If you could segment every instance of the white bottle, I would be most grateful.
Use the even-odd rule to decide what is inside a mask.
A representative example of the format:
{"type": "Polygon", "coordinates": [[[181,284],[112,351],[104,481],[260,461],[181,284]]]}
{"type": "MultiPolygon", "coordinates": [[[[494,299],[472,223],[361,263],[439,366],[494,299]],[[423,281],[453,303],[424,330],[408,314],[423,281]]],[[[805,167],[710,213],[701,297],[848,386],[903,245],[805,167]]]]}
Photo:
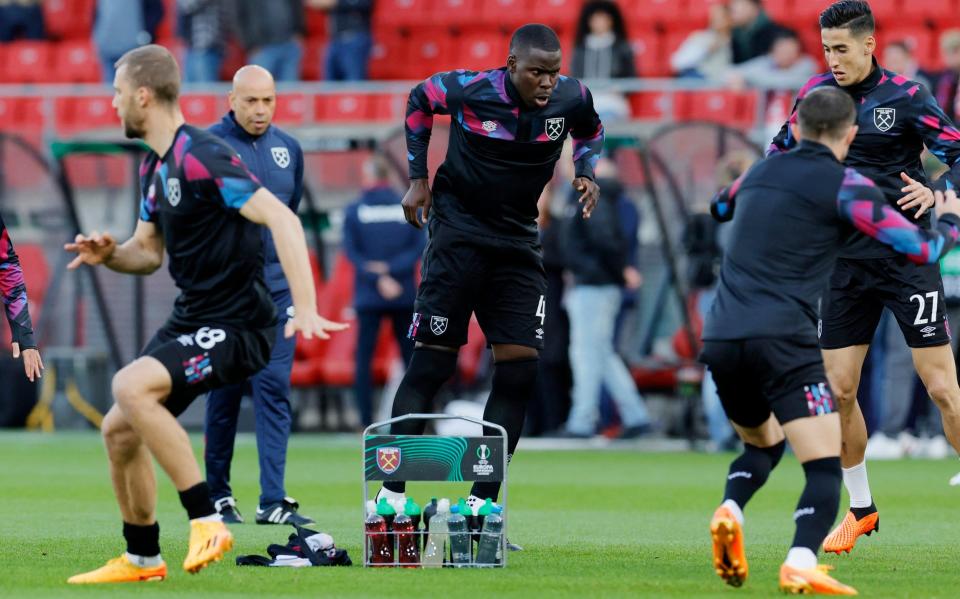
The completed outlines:
{"type": "Polygon", "coordinates": [[[443,566],[446,549],[448,533],[447,521],[450,515],[450,501],[446,499],[440,499],[437,504],[437,511],[430,521],[430,528],[427,541],[422,555],[422,568],[439,568],[443,566]]]}

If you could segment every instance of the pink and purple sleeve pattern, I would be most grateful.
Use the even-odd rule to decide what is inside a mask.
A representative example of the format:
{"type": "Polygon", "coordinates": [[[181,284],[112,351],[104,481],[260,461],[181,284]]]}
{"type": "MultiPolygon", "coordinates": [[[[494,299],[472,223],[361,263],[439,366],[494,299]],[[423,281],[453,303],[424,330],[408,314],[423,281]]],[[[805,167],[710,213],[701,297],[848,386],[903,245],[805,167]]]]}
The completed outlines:
{"type": "Polygon", "coordinates": [[[789,118],[772,141],[766,152],[766,156],[788,151],[797,145],[797,140],[794,138],[790,129],[790,125],[796,123],[797,119],[797,109],[800,101],[809,93],[813,90],[833,80],[833,75],[829,72],[816,75],[807,81],[798,93],[789,118]]]}
{"type": "Polygon", "coordinates": [[[595,179],[594,169],[602,152],[604,141],[604,127],[594,107],[592,95],[583,84],[579,82],[581,93],[582,106],[578,117],[571,129],[571,136],[573,140],[573,160],[575,164],[575,176],[595,179]]]}
{"type": "Polygon", "coordinates": [[[951,168],[946,177],[951,187],[960,189],[960,131],[950,120],[930,92],[920,85],[915,89],[911,89],[914,101],[919,103],[920,107],[918,112],[916,126],[928,150],[942,162],[951,168]]]}
{"type": "Polygon", "coordinates": [[[410,179],[428,178],[427,165],[427,152],[432,131],[433,119],[434,114],[450,114],[448,99],[449,86],[456,80],[454,72],[436,74],[417,85],[409,94],[405,122],[405,129],[410,179]]]}
{"type": "Polygon", "coordinates": [[[747,173],[744,173],[728,187],[718,192],[711,202],[710,212],[716,221],[725,222],[732,220],[734,213],[736,195],[747,173]]]}
{"type": "Polygon", "coordinates": [[[3,299],[6,316],[12,332],[12,342],[19,343],[22,349],[36,347],[34,339],[31,319],[29,314],[27,292],[21,266],[4,223],[0,217],[0,295],[3,299]]]}
{"type": "Polygon", "coordinates": [[[856,229],[906,255],[908,259],[917,264],[934,264],[956,244],[960,233],[956,219],[943,218],[934,230],[926,230],[919,227],[889,205],[880,191],[873,182],[853,169],[847,168],[838,195],[838,209],[841,217],[852,224],[856,229]]]}
{"type": "Polygon", "coordinates": [[[182,167],[186,180],[192,184],[211,183],[225,206],[233,210],[240,210],[249,199],[261,186],[260,182],[247,168],[236,153],[224,143],[205,143],[190,149],[184,155],[182,167]]]}

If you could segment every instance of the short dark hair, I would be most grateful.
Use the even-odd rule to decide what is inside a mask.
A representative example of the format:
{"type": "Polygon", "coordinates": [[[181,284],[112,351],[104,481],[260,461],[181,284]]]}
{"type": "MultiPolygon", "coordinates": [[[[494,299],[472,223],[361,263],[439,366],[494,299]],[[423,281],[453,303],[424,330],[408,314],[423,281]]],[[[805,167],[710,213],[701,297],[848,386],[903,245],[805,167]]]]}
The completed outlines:
{"type": "Polygon", "coordinates": [[[815,138],[820,138],[825,136],[836,139],[845,134],[849,126],[856,122],[856,107],[850,95],[840,89],[831,87],[823,87],[814,90],[805,96],[799,105],[798,114],[800,130],[804,137],[815,138]]]}
{"type": "Polygon", "coordinates": [[[774,43],[781,40],[791,40],[801,44],[800,36],[793,30],[785,27],[777,31],[773,38],[774,43]]]}
{"type": "Polygon", "coordinates": [[[887,48],[898,48],[907,54],[912,56],[913,52],[913,47],[908,41],[904,39],[905,40],[896,40],[892,41],[887,44],[887,48]]]}
{"type": "Polygon", "coordinates": [[[115,62],[114,68],[118,70],[123,66],[127,67],[126,76],[135,88],[145,87],[151,90],[159,102],[172,105],[177,103],[180,90],[180,72],[178,64],[170,51],[163,46],[151,44],[139,47],[128,51],[115,62]]]}
{"type": "Polygon", "coordinates": [[[511,54],[516,54],[521,51],[527,51],[532,49],[536,49],[548,52],[555,52],[561,50],[560,41],[556,33],[546,25],[533,23],[521,26],[512,35],[509,49],[511,54]]]}
{"type": "Polygon", "coordinates": [[[589,26],[589,22],[593,15],[600,13],[605,13],[611,18],[614,35],[617,41],[626,41],[627,37],[625,21],[622,13],[618,5],[611,0],[589,0],[582,8],[578,19],[574,41],[576,47],[581,46],[587,36],[590,32],[589,26]]]}
{"type": "Polygon", "coordinates": [[[835,2],[820,14],[819,21],[821,29],[844,28],[849,29],[854,36],[871,35],[875,32],[875,24],[874,17],[868,2],[861,0],[840,0],[835,2]]]}

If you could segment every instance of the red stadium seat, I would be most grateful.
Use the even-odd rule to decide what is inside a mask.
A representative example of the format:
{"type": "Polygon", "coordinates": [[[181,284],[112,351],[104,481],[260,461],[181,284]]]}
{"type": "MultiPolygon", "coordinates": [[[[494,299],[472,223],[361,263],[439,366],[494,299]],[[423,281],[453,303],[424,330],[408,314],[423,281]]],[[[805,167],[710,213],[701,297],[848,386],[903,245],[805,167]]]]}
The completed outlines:
{"type": "Polygon", "coordinates": [[[57,43],[54,64],[54,81],[74,83],[100,83],[102,78],[101,68],[92,42],[87,40],[69,40],[57,43]]]}
{"type": "Polygon", "coordinates": [[[304,44],[303,51],[303,56],[301,64],[301,78],[306,81],[318,81],[323,79],[324,75],[323,69],[326,46],[326,41],[322,38],[311,38],[304,44]]]}
{"type": "Polygon", "coordinates": [[[177,4],[177,0],[163,0],[164,8],[163,17],[157,29],[156,35],[157,39],[170,38],[176,36],[178,9],[177,4]]]}
{"type": "Polygon", "coordinates": [[[5,82],[14,83],[42,83],[54,81],[51,42],[26,40],[12,42],[6,44],[4,60],[5,82]]]}
{"type": "Polygon", "coordinates": [[[44,25],[47,36],[52,39],[88,39],[91,33],[95,0],[43,0],[42,5],[44,16],[44,25]]]}
{"type": "Polygon", "coordinates": [[[755,121],[755,115],[751,108],[756,109],[756,94],[751,92],[743,93],[725,91],[692,91],[677,93],[677,120],[702,120],[720,123],[734,127],[750,127],[755,121]]]}
{"type": "Polygon", "coordinates": [[[481,0],[432,0],[429,25],[439,25],[459,29],[465,29],[474,27],[479,23],[483,23],[481,13],[481,0]]]}
{"type": "Polygon", "coordinates": [[[572,30],[575,26],[584,0],[533,0],[528,6],[523,22],[534,22],[543,23],[560,30],[572,30]]]}
{"type": "Polygon", "coordinates": [[[479,372],[484,352],[486,348],[486,340],[484,335],[475,316],[472,315],[468,327],[468,339],[466,344],[460,348],[458,356],[458,370],[462,383],[466,385],[471,385],[476,382],[479,372]]]}
{"type": "Polygon", "coordinates": [[[397,28],[409,28],[418,27],[430,22],[432,17],[427,5],[427,0],[378,0],[374,5],[373,18],[374,28],[379,32],[383,30],[393,31],[397,28]]]}
{"type": "Polygon", "coordinates": [[[904,4],[902,12],[905,16],[910,16],[937,24],[945,18],[956,17],[960,7],[955,0],[906,0],[904,4]]]}
{"type": "Polygon", "coordinates": [[[88,130],[110,128],[119,128],[120,123],[115,110],[112,105],[112,98],[108,96],[80,96],[76,97],[64,96],[55,99],[55,122],[57,130],[61,133],[70,134],[88,130]]]}
{"type": "Polygon", "coordinates": [[[674,28],[667,32],[662,41],[662,56],[663,68],[671,72],[672,75],[671,56],[675,53],[694,30],[690,29],[674,28]]]}
{"type": "Polygon", "coordinates": [[[325,94],[316,96],[315,105],[315,116],[317,120],[328,122],[361,122],[371,119],[370,100],[368,95],[353,93],[343,93],[339,94],[325,94]]]}
{"type": "MultiPolygon", "coordinates": [[[[708,25],[711,6],[717,4],[722,4],[722,0],[687,0],[686,12],[687,20],[687,24],[694,26],[698,29],[702,29],[708,25]]],[[[663,24],[668,28],[672,25],[668,22],[663,24]]],[[[768,7],[771,3],[768,0],[764,5],[768,7]]]]}
{"type": "Polygon", "coordinates": [[[676,97],[670,92],[638,92],[629,95],[628,99],[631,106],[631,112],[634,119],[657,121],[671,119],[676,112],[675,107],[676,97]]]}
{"type": "Polygon", "coordinates": [[[401,123],[405,117],[407,97],[405,94],[375,94],[370,96],[371,108],[371,119],[375,121],[397,124],[401,123]]]}
{"type": "Polygon", "coordinates": [[[483,0],[481,12],[480,22],[489,25],[495,25],[509,33],[525,23],[530,10],[530,6],[535,4],[538,0],[483,0]]]}
{"type": "Polygon", "coordinates": [[[318,37],[322,38],[326,37],[327,21],[327,15],[325,11],[307,7],[305,12],[307,35],[309,38],[318,37]]]}
{"type": "Polygon", "coordinates": [[[457,63],[463,68],[478,71],[488,69],[497,68],[506,64],[509,40],[507,35],[497,32],[473,33],[460,36],[456,46],[458,50],[457,63]]]}
{"type": "Polygon", "coordinates": [[[277,98],[277,105],[273,121],[279,125],[303,125],[307,123],[308,112],[310,107],[310,102],[306,95],[302,93],[280,93],[277,98]]]}
{"type": "Polygon", "coordinates": [[[220,71],[218,75],[220,80],[227,81],[231,81],[236,71],[246,64],[246,54],[242,47],[236,42],[231,40],[226,45],[223,62],[220,71]]]}
{"type": "Polygon", "coordinates": [[[623,10],[624,18],[628,25],[628,29],[632,30],[635,27],[648,27],[653,24],[660,24],[675,23],[682,20],[687,20],[689,16],[687,12],[687,0],[635,0],[629,4],[629,9],[625,5],[623,10]]]}
{"type": "Polygon", "coordinates": [[[410,41],[409,69],[408,78],[423,79],[437,72],[453,70],[462,66],[457,63],[456,48],[457,44],[453,36],[446,30],[431,28],[416,31],[410,41]]]}
{"type": "Polygon", "coordinates": [[[369,74],[372,79],[386,80],[393,79],[406,79],[409,71],[408,65],[409,47],[406,40],[397,33],[379,34],[375,37],[369,62],[369,74]]]}
{"type": "Polygon", "coordinates": [[[669,66],[663,57],[661,39],[657,31],[649,30],[631,34],[630,43],[633,51],[637,72],[642,76],[652,77],[669,75],[669,66]]]}
{"type": "Polygon", "coordinates": [[[47,116],[44,110],[44,98],[38,97],[25,97],[19,99],[18,115],[17,119],[16,128],[22,131],[39,131],[43,128],[47,121],[47,116]]]}
{"type": "Polygon", "coordinates": [[[226,97],[212,94],[185,94],[180,97],[180,105],[186,122],[194,126],[205,127],[218,122],[228,108],[226,97]]]}

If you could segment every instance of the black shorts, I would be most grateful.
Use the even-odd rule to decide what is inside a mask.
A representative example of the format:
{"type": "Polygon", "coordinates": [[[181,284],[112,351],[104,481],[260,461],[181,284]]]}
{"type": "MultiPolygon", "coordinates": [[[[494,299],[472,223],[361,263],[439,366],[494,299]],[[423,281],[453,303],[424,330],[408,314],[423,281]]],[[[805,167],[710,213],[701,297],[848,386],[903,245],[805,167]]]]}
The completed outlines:
{"type": "Polygon", "coordinates": [[[240,329],[229,327],[182,328],[173,326],[168,323],[156,333],[143,350],[140,356],[150,356],[160,361],[170,374],[173,383],[171,393],[164,405],[176,416],[183,412],[197,396],[222,386],[241,382],[260,371],[268,364],[277,333],[276,326],[260,329],[240,329]]]}
{"type": "Polygon", "coordinates": [[[766,422],[772,412],[781,424],[800,418],[833,413],[836,408],[825,373],[819,346],[812,339],[806,342],[774,338],[751,339],[724,341],[705,341],[699,360],[709,368],[716,384],[720,400],[729,419],[741,427],[754,428],[766,422]]]}
{"type": "Polygon", "coordinates": [[[871,343],[884,307],[888,308],[896,318],[908,346],[918,348],[949,344],[950,338],[942,281],[938,264],[916,265],[903,256],[883,258],[863,259],[838,259],[830,281],[830,288],[825,297],[819,326],[821,348],[835,349],[871,343]]]}
{"type": "Polygon", "coordinates": [[[485,237],[465,232],[434,219],[430,223],[430,238],[424,253],[421,284],[418,291],[409,337],[423,343],[456,348],[466,343],[470,314],[475,313],[488,344],[512,344],[543,349],[546,281],[540,244],[535,241],[485,237]]]}

